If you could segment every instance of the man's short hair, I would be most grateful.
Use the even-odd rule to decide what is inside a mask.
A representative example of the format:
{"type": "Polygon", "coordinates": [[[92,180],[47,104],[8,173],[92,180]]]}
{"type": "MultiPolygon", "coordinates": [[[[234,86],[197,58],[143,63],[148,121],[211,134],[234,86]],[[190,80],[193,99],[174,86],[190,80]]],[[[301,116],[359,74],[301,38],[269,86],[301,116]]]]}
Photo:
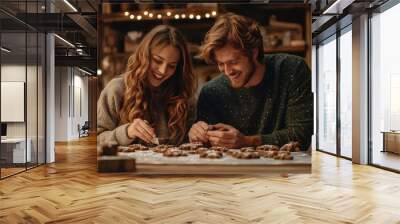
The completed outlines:
{"type": "Polygon", "coordinates": [[[219,17],[211,29],[207,33],[205,37],[204,42],[201,48],[200,55],[207,63],[215,63],[215,50],[219,49],[223,47],[228,44],[235,48],[244,52],[250,57],[254,48],[258,48],[259,52],[258,53],[257,60],[262,63],[264,56],[263,40],[258,23],[251,19],[243,16],[231,13],[227,13],[219,17]]]}

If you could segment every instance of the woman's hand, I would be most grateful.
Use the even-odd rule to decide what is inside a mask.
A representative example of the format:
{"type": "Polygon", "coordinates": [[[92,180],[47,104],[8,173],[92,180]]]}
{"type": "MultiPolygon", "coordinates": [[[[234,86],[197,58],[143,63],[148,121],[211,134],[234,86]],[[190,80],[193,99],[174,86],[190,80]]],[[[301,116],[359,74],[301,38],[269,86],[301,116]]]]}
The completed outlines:
{"type": "Polygon", "coordinates": [[[151,143],[154,137],[155,138],[156,136],[154,130],[148,123],[148,122],[139,118],[135,119],[134,119],[132,123],[128,126],[128,131],[127,129],[128,135],[128,137],[133,139],[134,138],[139,138],[144,141],[148,143],[151,143]]]}

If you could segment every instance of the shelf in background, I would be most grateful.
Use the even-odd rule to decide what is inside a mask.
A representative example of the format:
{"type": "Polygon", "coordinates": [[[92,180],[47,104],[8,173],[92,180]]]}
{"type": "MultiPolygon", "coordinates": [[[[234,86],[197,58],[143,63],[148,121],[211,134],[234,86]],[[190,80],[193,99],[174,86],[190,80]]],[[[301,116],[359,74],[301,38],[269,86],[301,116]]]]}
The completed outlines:
{"type": "Polygon", "coordinates": [[[264,49],[264,53],[284,53],[301,52],[305,52],[307,47],[303,46],[296,47],[290,46],[287,47],[282,47],[266,48],[264,49]]]}

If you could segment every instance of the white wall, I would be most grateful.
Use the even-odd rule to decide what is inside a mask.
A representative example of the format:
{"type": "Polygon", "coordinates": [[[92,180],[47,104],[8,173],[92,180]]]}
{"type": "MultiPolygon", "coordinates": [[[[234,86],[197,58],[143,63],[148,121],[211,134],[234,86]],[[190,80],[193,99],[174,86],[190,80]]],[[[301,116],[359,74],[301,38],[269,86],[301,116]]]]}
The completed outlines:
{"type": "MultiPolygon", "coordinates": [[[[11,64],[6,64],[1,66],[1,81],[18,81],[26,83],[25,76],[26,74],[25,65],[11,64]]],[[[7,137],[25,137],[25,122],[7,122],[7,137]]],[[[36,88],[27,88],[27,104],[30,104],[32,102],[36,102],[36,88]]],[[[36,114],[27,113],[27,118],[28,122],[35,121],[35,124],[37,119],[36,114]]],[[[31,66],[27,66],[27,70],[28,74],[36,73],[36,67],[31,66]]],[[[36,86],[36,80],[33,84],[31,79],[28,84],[36,86]]],[[[36,107],[36,103],[28,106],[36,107]]],[[[7,110],[7,108],[1,108],[1,110],[7,110]]],[[[28,128],[34,126],[28,124],[28,128]]],[[[36,125],[35,128],[36,131],[36,125]]],[[[29,134],[29,129],[28,132],[29,134]]]]}
{"type": "MultiPolygon", "coordinates": [[[[12,138],[25,138],[25,134],[30,141],[31,145],[30,144],[32,158],[35,158],[31,161],[36,162],[36,158],[38,158],[40,163],[44,163],[44,133],[44,101],[43,76],[42,69],[43,68],[29,65],[25,68],[25,64],[3,64],[1,67],[1,81],[18,81],[26,83],[26,107],[22,108],[22,110],[26,110],[27,119],[23,122],[7,122],[7,137],[12,138]],[[37,157],[37,152],[40,155],[37,157]]],[[[1,108],[1,110],[10,110],[10,108],[1,108]]],[[[12,113],[12,110],[7,112],[12,113]]]]}
{"type": "Polygon", "coordinates": [[[68,67],[56,67],[55,70],[55,141],[64,141],[68,140],[68,116],[69,118],[68,109],[69,106],[68,103],[69,98],[68,93],[69,80],[68,73],[68,67]]]}
{"type": "Polygon", "coordinates": [[[78,69],[70,67],[56,67],[56,75],[55,108],[55,141],[67,141],[77,139],[79,135],[78,130],[78,124],[83,125],[88,119],[88,78],[81,72],[78,69]]]}

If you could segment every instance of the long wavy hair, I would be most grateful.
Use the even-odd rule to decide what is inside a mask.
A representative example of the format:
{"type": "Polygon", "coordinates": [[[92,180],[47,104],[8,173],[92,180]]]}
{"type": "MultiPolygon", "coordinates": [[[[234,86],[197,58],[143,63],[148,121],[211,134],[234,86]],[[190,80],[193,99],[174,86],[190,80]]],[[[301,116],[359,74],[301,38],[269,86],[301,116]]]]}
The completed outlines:
{"type": "Polygon", "coordinates": [[[123,122],[132,122],[137,118],[145,119],[151,122],[156,122],[155,119],[160,116],[160,113],[166,113],[168,122],[167,124],[169,132],[169,142],[177,144],[183,141],[187,130],[189,115],[188,110],[195,105],[193,101],[197,86],[197,81],[194,75],[192,64],[186,41],[182,34],[174,28],[166,25],[159,25],[151,30],[144,38],[138,46],[136,52],[128,58],[127,71],[124,75],[125,89],[123,106],[120,112],[120,117],[123,122]],[[164,47],[169,45],[176,47],[180,53],[180,59],[177,65],[175,73],[169,79],[165,81],[157,88],[152,88],[147,79],[150,70],[151,56],[151,51],[156,48],[164,47]],[[161,103],[163,111],[157,109],[161,103]]]}

